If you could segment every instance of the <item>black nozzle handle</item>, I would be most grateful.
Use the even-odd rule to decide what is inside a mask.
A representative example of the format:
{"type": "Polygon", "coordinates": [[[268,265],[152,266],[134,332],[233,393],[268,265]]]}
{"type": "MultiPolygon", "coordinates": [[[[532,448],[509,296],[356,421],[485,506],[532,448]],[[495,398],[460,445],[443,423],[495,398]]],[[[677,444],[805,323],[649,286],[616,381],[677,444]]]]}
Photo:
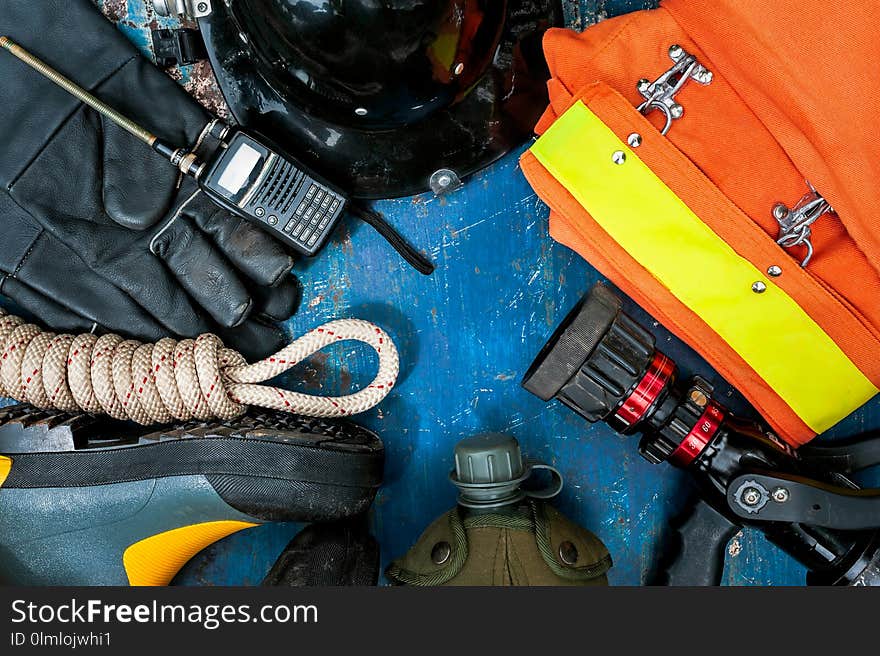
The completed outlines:
{"type": "Polygon", "coordinates": [[[660,560],[660,570],[650,584],[655,585],[678,586],[717,586],[721,584],[727,546],[732,537],[741,530],[741,526],[732,522],[694,494],[689,501],[684,511],[671,522],[673,533],[669,543],[660,560]]]}
{"type": "Polygon", "coordinates": [[[880,431],[872,431],[854,437],[823,444],[809,444],[799,448],[799,456],[812,464],[845,474],[862,470],[880,464],[880,431]]]}
{"type": "Polygon", "coordinates": [[[733,479],[727,492],[727,500],[731,510],[738,516],[749,521],[799,523],[831,529],[854,531],[880,528],[880,488],[854,489],[846,488],[807,478],[775,473],[767,474],[752,473],[741,475],[733,479]],[[755,502],[749,505],[747,496],[750,492],[755,502]]]}

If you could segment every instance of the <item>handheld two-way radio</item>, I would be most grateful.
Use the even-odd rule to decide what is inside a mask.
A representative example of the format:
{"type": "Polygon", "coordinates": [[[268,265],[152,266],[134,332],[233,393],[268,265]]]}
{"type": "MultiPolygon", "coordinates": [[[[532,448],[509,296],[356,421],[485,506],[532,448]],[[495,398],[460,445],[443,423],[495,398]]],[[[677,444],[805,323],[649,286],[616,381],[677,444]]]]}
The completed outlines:
{"type": "Polygon", "coordinates": [[[350,205],[347,196],[288,155],[282,154],[251,134],[215,121],[211,134],[222,144],[208,161],[201,161],[195,153],[165,142],[61,74],[6,36],[1,36],[0,45],[20,60],[114,123],[145,143],[185,174],[194,178],[202,190],[220,206],[268,231],[301,255],[314,256],[325,245],[346,208],[371,225],[411,264],[423,274],[433,272],[433,265],[410,246],[376,213],[350,205]]]}
{"type": "MultiPolygon", "coordinates": [[[[218,137],[224,145],[211,161],[199,165],[194,175],[203,191],[217,203],[235,213],[264,227],[305,256],[315,255],[326,242],[339,221],[348,201],[342,193],[303,168],[300,163],[276,152],[247,133],[218,123],[218,137]]],[[[173,154],[168,158],[174,163],[180,157],[188,157],[184,155],[173,154]]]]}

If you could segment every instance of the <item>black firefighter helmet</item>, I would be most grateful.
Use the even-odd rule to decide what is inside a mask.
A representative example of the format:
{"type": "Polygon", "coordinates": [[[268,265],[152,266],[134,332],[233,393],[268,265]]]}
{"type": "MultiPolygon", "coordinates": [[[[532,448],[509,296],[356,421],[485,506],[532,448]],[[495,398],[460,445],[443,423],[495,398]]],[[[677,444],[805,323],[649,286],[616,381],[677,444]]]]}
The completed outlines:
{"type": "Polygon", "coordinates": [[[235,119],[244,126],[268,137],[329,179],[360,198],[391,198],[454,185],[456,179],[481,169],[527,139],[547,102],[546,81],[548,74],[540,46],[544,30],[561,22],[560,0],[212,0],[210,14],[198,19],[218,81],[235,119]]]}

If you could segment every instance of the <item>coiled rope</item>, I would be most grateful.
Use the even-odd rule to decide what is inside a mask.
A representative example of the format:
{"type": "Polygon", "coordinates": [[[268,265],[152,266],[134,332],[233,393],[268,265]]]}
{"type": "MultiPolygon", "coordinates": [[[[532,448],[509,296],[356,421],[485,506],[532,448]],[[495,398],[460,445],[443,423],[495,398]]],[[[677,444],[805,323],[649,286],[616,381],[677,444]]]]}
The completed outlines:
{"type": "Polygon", "coordinates": [[[144,425],[190,420],[231,419],[242,414],[251,405],[315,417],[340,417],[361,413],[377,405],[393,388],[399,372],[399,357],[395,346],[385,331],[368,321],[347,319],[332,321],[303,335],[273,356],[249,365],[241,354],[226,347],[218,337],[210,333],[179,341],[167,337],[152,345],[110,334],[101,336],[86,333],[77,336],[47,332],[0,308],[0,396],[13,398],[39,408],[106,414],[118,419],[129,419],[144,425]],[[371,346],[379,356],[378,372],[372,384],[350,395],[336,397],[316,396],[258,384],[280,374],[331,343],[347,340],[361,341],[371,346]]]}

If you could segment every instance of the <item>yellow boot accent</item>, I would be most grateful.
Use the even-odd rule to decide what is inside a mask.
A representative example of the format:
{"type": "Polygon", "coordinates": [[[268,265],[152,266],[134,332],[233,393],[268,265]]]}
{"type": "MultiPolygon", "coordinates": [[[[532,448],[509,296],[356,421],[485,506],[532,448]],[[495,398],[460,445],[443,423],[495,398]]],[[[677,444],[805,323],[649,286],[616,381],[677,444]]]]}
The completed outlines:
{"type": "Polygon", "coordinates": [[[1,488],[11,470],[13,461],[9,457],[0,455],[0,486],[1,488]]]}
{"type": "Polygon", "coordinates": [[[254,523],[238,521],[215,521],[181,527],[151,536],[129,546],[123,554],[123,562],[130,584],[134,586],[167,586],[180,569],[198,552],[217,541],[234,533],[258,525],[254,523]]]}

